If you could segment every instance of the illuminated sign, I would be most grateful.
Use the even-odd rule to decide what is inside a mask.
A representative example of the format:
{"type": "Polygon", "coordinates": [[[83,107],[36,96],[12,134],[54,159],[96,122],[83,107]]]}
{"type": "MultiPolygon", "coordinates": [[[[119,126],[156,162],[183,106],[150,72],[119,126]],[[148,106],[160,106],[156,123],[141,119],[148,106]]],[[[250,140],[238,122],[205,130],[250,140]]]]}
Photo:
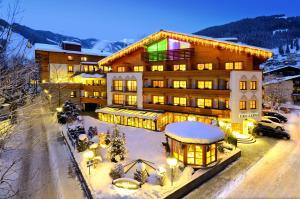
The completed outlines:
{"type": "Polygon", "coordinates": [[[257,112],[252,112],[248,113],[241,113],[239,114],[239,118],[245,118],[254,117],[258,117],[259,115],[259,113],[257,112]]]}

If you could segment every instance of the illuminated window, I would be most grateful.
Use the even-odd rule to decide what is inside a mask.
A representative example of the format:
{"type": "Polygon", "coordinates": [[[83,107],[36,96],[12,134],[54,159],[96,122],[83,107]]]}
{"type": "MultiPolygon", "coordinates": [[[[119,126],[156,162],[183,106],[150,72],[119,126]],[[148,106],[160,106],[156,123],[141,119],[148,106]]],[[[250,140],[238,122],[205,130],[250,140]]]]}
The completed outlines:
{"type": "Polygon", "coordinates": [[[134,72],[143,72],[144,71],[144,67],[142,66],[134,66],[134,72]]]}
{"type": "Polygon", "coordinates": [[[121,80],[114,80],[113,83],[113,90],[118,91],[122,91],[123,89],[123,81],[121,80]]]}
{"type": "Polygon", "coordinates": [[[136,91],[137,89],[137,81],[135,80],[128,80],[126,83],[127,88],[126,86],[127,91],[136,91]]]}
{"type": "Polygon", "coordinates": [[[228,70],[234,70],[232,69],[238,70],[242,70],[243,68],[243,62],[229,62],[225,63],[225,69],[228,70]]]}
{"type": "Polygon", "coordinates": [[[81,57],[81,61],[85,61],[86,62],[87,61],[87,57],[81,57]]]}
{"type": "Polygon", "coordinates": [[[121,66],[117,68],[117,72],[125,72],[125,67],[123,66],[121,66]]]}
{"type": "Polygon", "coordinates": [[[86,90],[84,93],[84,97],[88,98],[86,97],[88,97],[88,92],[86,90]]]}
{"type": "Polygon", "coordinates": [[[180,65],[176,65],[172,66],[175,68],[172,70],[177,71],[186,71],[186,65],[184,64],[178,64],[180,65]]]}
{"type": "Polygon", "coordinates": [[[124,100],[124,96],[119,94],[114,94],[113,97],[113,103],[116,104],[123,104],[124,100]]]}
{"type": "Polygon", "coordinates": [[[246,90],[247,88],[247,82],[245,81],[240,81],[240,90],[246,90]]]}
{"type": "Polygon", "coordinates": [[[156,104],[164,104],[164,96],[153,96],[153,103],[156,104]]]}
{"type": "Polygon", "coordinates": [[[185,81],[180,81],[177,80],[173,81],[173,88],[186,88],[187,86],[187,82],[185,81]]]}
{"type": "Polygon", "coordinates": [[[242,110],[246,110],[246,101],[240,101],[239,106],[241,111],[242,110]]]}
{"type": "Polygon", "coordinates": [[[98,98],[99,96],[100,98],[100,95],[98,91],[94,91],[93,94],[93,96],[98,98]]]}
{"type": "Polygon", "coordinates": [[[188,100],[184,97],[174,97],[173,100],[173,104],[176,105],[182,106],[186,106],[186,101],[188,100]]]}
{"type": "Polygon", "coordinates": [[[197,70],[212,70],[212,65],[214,64],[210,63],[205,63],[203,64],[197,64],[197,70]]]}
{"type": "Polygon", "coordinates": [[[133,106],[135,106],[137,103],[137,96],[133,96],[129,95],[127,98],[127,104],[133,106]]]}
{"type": "Polygon", "coordinates": [[[100,69],[105,72],[110,72],[111,70],[111,66],[100,66],[100,69]]]}
{"type": "Polygon", "coordinates": [[[229,100],[225,100],[225,108],[228,109],[229,109],[229,100]]]}
{"type": "Polygon", "coordinates": [[[199,98],[198,100],[197,98],[197,106],[201,108],[211,108],[212,106],[212,99],[203,98],[199,98]]]}
{"type": "Polygon", "coordinates": [[[94,66],[92,65],[87,66],[89,67],[89,72],[94,72],[94,66]]]}
{"type": "Polygon", "coordinates": [[[256,90],[257,88],[257,81],[250,81],[250,90],[256,90]]]}
{"type": "Polygon", "coordinates": [[[187,148],[188,149],[187,152],[187,163],[190,164],[194,164],[195,162],[195,154],[194,145],[188,145],[187,148]]]}
{"type": "Polygon", "coordinates": [[[76,96],[76,91],[71,91],[70,96],[71,98],[75,98],[76,96]]]}
{"type": "Polygon", "coordinates": [[[212,89],[212,81],[200,81],[196,82],[198,83],[198,88],[201,89],[212,89]]]}
{"type": "Polygon", "coordinates": [[[153,80],[152,83],[152,85],[154,88],[157,87],[163,88],[164,86],[164,81],[162,80],[153,80]]]}
{"type": "Polygon", "coordinates": [[[256,105],[256,100],[250,100],[249,103],[249,108],[252,109],[256,109],[257,108],[256,105]]]}
{"type": "Polygon", "coordinates": [[[164,69],[163,65],[153,65],[151,68],[152,71],[163,71],[164,69]]]}
{"type": "Polygon", "coordinates": [[[205,147],[207,147],[206,151],[207,149],[206,156],[206,164],[210,164],[212,162],[216,161],[216,155],[215,157],[216,151],[216,144],[212,144],[205,147]]]}
{"type": "Polygon", "coordinates": [[[74,72],[74,67],[71,65],[69,65],[68,68],[68,72],[74,72]]]}
{"type": "Polygon", "coordinates": [[[178,142],[174,140],[172,140],[172,146],[173,150],[172,148],[174,158],[178,159],[179,161],[183,161],[183,158],[184,152],[180,142],[178,142]]]}
{"type": "Polygon", "coordinates": [[[74,60],[73,59],[73,57],[71,56],[67,56],[67,59],[70,61],[74,60]]]}
{"type": "Polygon", "coordinates": [[[233,70],[233,62],[227,62],[229,63],[225,63],[225,69],[228,70],[233,70]]]}
{"type": "Polygon", "coordinates": [[[94,83],[94,81],[92,80],[86,80],[86,85],[93,85],[94,83]]]}

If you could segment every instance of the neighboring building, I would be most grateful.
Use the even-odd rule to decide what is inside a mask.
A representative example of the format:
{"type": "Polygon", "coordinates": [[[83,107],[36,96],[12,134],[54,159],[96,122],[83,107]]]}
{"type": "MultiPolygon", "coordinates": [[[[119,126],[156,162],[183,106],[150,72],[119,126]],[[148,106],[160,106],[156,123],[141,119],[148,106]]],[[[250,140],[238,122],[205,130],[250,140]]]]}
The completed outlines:
{"type": "Polygon", "coordinates": [[[220,125],[235,131],[247,133],[253,125],[252,120],[260,120],[262,104],[262,72],[258,66],[272,56],[271,51],[255,47],[204,37],[166,31],[162,30],[149,36],[114,54],[99,61],[99,67],[111,67],[112,71],[107,74],[107,103],[108,107],[97,110],[100,120],[108,122],[156,130],[161,130],[169,123],[189,120],[193,120],[210,123],[217,119],[220,125]]]}
{"type": "Polygon", "coordinates": [[[276,76],[280,77],[289,76],[299,75],[300,73],[300,68],[296,66],[288,65],[280,67],[273,69],[264,71],[263,74],[265,76],[270,76],[268,75],[276,76]]]}
{"type": "Polygon", "coordinates": [[[41,85],[45,91],[49,94],[53,108],[60,107],[64,101],[69,100],[81,106],[86,110],[95,110],[96,106],[106,106],[106,73],[110,68],[99,68],[97,62],[101,59],[108,55],[88,49],[81,48],[81,44],[75,42],[63,41],[60,46],[56,45],[43,44],[35,43],[35,58],[40,67],[40,77],[41,85]]]}

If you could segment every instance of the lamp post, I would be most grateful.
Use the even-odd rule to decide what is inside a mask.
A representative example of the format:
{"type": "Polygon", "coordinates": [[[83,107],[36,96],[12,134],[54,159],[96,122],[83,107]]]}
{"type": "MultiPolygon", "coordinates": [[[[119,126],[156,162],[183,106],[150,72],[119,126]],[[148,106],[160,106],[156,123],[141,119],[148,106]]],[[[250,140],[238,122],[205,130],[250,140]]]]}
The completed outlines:
{"type": "Polygon", "coordinates": [[[88,159],[87,160],[86,165],[87,163],[87,167],[89,168],[89,176],[90,174],[90,168],[93,164],[94,152],[89,150],[87,151],[83,154],[84,158],[88,159]]]}
{"type": "Polygon", "coordinates": [[[171,186],[173,186],[174,174],[174,168],[176,167],[177,163],[177,159],[173,157],[169,157],[168,159],[167,157],[167,163],[171,169],[171,186]]]}

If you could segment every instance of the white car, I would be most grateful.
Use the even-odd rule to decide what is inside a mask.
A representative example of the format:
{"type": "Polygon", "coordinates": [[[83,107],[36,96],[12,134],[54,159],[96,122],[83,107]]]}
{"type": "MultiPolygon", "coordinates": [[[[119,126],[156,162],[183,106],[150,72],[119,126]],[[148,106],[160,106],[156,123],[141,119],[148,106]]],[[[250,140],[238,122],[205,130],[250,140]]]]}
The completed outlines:
{"type": "Polygon", "coordinates": [[[271,116],[263,116],[262,119],[267,119],[272,121],[276,123],[282,123],[278,118],[271,116]]]}
{"type": "Polygon", "coordinates": [[[268,126],[275,129],[280,130],[284,130],[284,126],[282,124],[274,122],[271,120],[267,118],[265,118],[263,117],[261,121],[257,123],[264,126],[268,126]]]}

